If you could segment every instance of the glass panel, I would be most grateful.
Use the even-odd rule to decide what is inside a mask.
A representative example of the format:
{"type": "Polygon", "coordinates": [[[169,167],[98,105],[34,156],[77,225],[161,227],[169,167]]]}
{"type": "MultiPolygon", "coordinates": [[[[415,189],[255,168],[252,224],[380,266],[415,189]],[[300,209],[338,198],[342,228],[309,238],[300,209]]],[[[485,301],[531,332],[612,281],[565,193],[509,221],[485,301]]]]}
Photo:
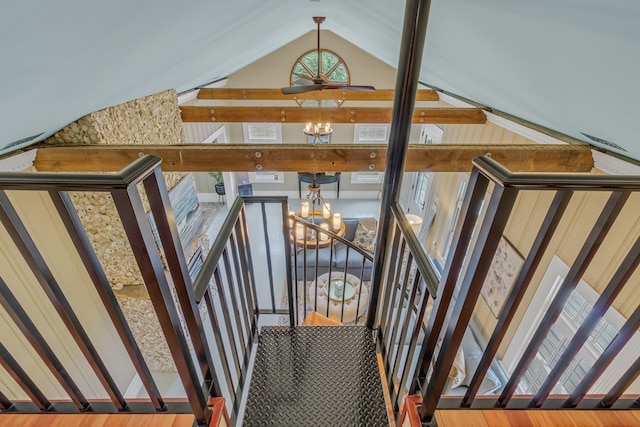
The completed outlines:
{"type": "Polygon", "coordinates": [[[348,74],[346,68],[344,64],[340,64],[331,74],[332,75],[328,76],[332,81],[339,81],[344,82],[348,81],[348,74]]]}
{"type": "Polygon", "coordinates": [[[567,316],[568,316],[572,319],[577,319],[578,314],[585,302],[584,298],[577,292],[573,291],[563,309],[567,316]]]}
{"type": "Polygon", "coordinates": [[[594,344],[602,350],[606,349],[606,348],[617,334],[618,331],[610,324],[602,319],[600,323],[604,323],[604,327],[603,327],[601,332],[594,340],[594,344]]]}

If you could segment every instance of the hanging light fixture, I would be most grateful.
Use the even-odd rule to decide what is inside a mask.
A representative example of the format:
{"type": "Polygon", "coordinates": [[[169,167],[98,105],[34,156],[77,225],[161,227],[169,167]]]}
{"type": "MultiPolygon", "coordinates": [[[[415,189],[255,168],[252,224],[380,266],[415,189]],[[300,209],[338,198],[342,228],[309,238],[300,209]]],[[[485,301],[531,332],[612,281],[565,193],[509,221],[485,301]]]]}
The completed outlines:
{"type": "MultiPolygon", "coordinates": [[[[308,185],[309,192],[303,200],[301,206],[300,211],[295,214],[302,218],[306,219],[315,224],[319,221],[319,226],[324,230],[330,230],[340,235],[344,232],[344,227],[340,213],[332,212],[330,203],[325,201],[321,193],[320,186],[316,181],[314,173],[314,178],[311,184],[308,185]]],[[[317,237],[320,242],[326,242],[329,236],[321,232],[317,237]]],[[[312,241],[316,240],[315,232],[312,232],[305,238],[312,241]]],[[[296,235],[297,240],[301,240],[303,236],[302,228],[296,231],[301,235],[296,235]]]]}
{"type": "Polygon", "coordinates": [[[304,134],[310,137],[313,137],[312,143],[323,142],[322,138],[327,136],[331,134],[333,130],[330,125],[330,123],[307,123],[303,130],[304,134]]]}

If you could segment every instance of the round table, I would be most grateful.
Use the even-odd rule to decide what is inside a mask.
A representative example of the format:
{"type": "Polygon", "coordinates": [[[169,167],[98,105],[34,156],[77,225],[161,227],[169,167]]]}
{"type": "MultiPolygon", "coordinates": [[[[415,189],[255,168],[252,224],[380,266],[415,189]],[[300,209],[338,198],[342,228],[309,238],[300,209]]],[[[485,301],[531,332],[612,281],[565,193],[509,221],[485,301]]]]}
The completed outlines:
{"type": "Polygon", "coordinates": [[[330,278],[329,273],[325,273],[319,276],[310,286],[308,296],[309,299],[308,304],[312,311],[315,311],[324,316],[327,316],[327,307],[329,307],[328,316],[332,316],[338,319],[341,319],[342,323],[350,323],[355,322],[357,318],[365,314],[369,298],[369,291],[367,287],[362,284],[358,277],[347,273],[345,282],[345,272],[333,271],[330,278]],[[335,293],[336,285],[339,281],[344,283],[344,311],[343,308],[343,298],[335,293]]]}
{"type": "Polygon", "coordinates": [[[307,172],[298,172],[299,196],[302,199],[301,190],[301,182],[309,183],[313,183],[315,181],[317,185],[333,183],[337,183],[337,197],[339,200],[340,182],[341,172],[330,173],[328,174],[324,172],[315,173],[307,172]]]}

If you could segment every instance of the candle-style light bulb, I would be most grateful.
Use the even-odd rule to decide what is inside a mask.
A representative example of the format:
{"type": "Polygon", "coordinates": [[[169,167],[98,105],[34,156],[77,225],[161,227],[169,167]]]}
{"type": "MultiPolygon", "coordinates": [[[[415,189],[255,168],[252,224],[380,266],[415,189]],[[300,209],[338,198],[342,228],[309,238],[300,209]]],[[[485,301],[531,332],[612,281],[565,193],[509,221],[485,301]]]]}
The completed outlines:
{"type": "Polygon", "coordinates": [[[334,213],[333,216],[333,228],[334,230],[338,230],[340,229],[341,221],[341,217],[340,213],[334,213]]]}
{"type": "Polygon", "coordinates": [[[309,205],[308,201],[304,201],[301,206],[301,217],[306,218],[308,217],[309,213],[309,205]]]}
{"type": "MultiPolygon", "coordinates": [[[[325,241],[329,238],[328,234],[321,232],[320,235],[320,239],[321,241],[325,241]]],[[[329,227],[328,224],[323,222],[320,226],[323,230],[328,230],[329,227]]]]}
{"type": "Polygon", "coordinates": [[[329,219],[330,217],[330,204],[328,203],[324,203],[323,206],[323,218],[325,219],[329,219]]]}
{"type": "Polygon", "coordinates": [[[296,237],[298,240],[302,240],[304,236],[304,231],[303,226],[302,224],[298,224],[296,228],[296,237]]]}

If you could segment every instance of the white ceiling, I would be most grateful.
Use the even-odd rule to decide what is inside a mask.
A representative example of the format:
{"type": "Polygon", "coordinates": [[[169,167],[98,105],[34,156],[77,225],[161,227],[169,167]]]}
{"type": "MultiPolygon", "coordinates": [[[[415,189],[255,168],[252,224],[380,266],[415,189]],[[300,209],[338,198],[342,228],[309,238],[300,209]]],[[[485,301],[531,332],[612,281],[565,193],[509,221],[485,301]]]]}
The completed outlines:
{"type": "MultiPolygon", "coordinates": [[[[226,76],[316,28],[311,16],[327,16],[323,29],[330,30],[393,67],[397,66],[404,11],[403,0],[188,0],[109,0],[23,0],[1,2],[0,16],[0,154],[20,147],[15,141],[42,133],[40,140],[89,112],[171,88],[181,92],[226,76]]],[[[640,118],[640,24],[640,1],[634,0],[433,0],[420,75],[420,81],[590,143],[582,132],[614,143],[622,149],[613,151],[640,160],[640,142],[635,125],[640,118]]]]}

